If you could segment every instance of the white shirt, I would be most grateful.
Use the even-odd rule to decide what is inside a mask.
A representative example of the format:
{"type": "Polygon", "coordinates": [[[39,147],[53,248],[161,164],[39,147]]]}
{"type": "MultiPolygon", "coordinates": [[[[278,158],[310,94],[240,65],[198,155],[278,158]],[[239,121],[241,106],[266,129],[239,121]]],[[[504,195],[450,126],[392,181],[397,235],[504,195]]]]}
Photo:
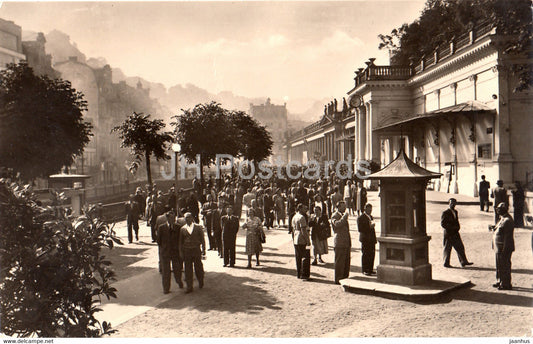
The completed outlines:
{"type": "Polygon", "coordinates": [[[187,231],[191,236],[193,231],[194,225],[194,223],[189,224],[191,225],[186,224],[185,227],[187,231]]]}

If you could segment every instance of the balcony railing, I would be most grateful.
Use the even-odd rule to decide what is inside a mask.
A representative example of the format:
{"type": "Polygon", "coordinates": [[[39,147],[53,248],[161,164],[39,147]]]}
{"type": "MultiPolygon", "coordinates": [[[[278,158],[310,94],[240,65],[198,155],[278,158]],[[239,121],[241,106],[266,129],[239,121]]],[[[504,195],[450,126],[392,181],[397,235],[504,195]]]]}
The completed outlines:
{"type": "Polygon", "coordinates": [[[475,26],[467,33],[458,37],[450,42],[445,43],[438,47],[433,54],[423,57],[414,65],[410,67],[402,66],[377,66],[373,64],[373,59],[367,63],[367,69],[360,69],[355,78],[355,87],[372,80],[404,80],[408,79],[412,76],[423,71],[430,66],[435,64],[478,41],[488,35],[495,33],[492,22],[482,22],[475,26]]]}
{"type": "Polygon", "coordinates": [[[408,67],[394,66],[383,66],[370,65],[366,69],[359,73],[355,79],[355,85],[356,87],[367,81],[376,80],[405,80],[410,78],[413,74],[412,68],[408,67]]]}

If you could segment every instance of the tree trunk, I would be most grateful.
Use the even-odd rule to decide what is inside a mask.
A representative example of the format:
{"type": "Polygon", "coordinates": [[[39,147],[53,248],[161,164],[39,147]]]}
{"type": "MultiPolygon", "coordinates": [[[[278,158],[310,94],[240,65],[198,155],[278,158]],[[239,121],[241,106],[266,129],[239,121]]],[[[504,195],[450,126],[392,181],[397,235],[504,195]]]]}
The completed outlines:
{"type": "Polygon", "coordinates": [[[204,185],[204,181],[203,166],[202,156],[200,154],[200,194],[199,196],[201,200],[203,196],[204,185]]]}
{"type": "Polygon", "coordinates": [[[146,168],[147,172],[147,176],[148,182],[150,186],[153,186],[151,174],[150,156],[150,154],[149,152],[145,152],[146,168]]]}

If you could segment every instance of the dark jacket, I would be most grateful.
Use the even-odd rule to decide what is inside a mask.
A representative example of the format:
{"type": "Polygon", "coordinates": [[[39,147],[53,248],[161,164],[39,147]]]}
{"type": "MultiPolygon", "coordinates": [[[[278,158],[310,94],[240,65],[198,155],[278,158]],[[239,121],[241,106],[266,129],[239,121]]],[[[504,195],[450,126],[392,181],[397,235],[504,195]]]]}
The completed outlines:
{"type": "Polygon", "coordinates": [[[363,243],[375,244],[377,242],[376,237],[375,229],[373,225],[373,216],[364,213],[359,216],[357,220],[359,235],[359,241],[363,243]]]}
{"type": "Polygon", "coordinates": [[[309,220],[309,226],[311,229],[311,236],[312,240],[325,240],[331,236],[331,227],[326,213],[323,213],[318,219],[316,215],[312,214],[309,220]]]}
{"type": "Polygon", "coordinates": [[[160,253],[162,257],[166,258],[179,257],[179,243],[180,231],[178,226],[174,223],[169,222],[165,214],[160,216],[156,219],[157,237],[157,242],[160,248],[160,253]]]}
{"type": "Polygon", "coordinates": [[[233,215],[229,216],[227,215],[223,215],[225,216],[222,216],[220,221],[222,230],[222,234],[223,238],[224,241],[229,240],[235,240],[239,227],[239,221],[238,217],[233,215]]]}
{"type": "Polygon", "coordinates": [[[449,208],[443,212],[441,216],[441,225],[444,229],[444,238],[449,238],[454,236],[458,234],[460,229],[460,225],[458,219],[458,215],[457,211],[449,208]],[[453,215],[455,211],[455,216],[453,215]]]}

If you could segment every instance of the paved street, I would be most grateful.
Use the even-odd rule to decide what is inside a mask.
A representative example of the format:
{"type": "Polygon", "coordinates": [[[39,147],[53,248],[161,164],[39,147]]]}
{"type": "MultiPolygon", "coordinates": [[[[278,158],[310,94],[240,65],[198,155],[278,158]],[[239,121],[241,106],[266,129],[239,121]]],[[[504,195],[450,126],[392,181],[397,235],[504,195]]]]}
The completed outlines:
{"type": "MultiPolygon", "coordinates": [[[[193,294],[186,294],[173,282],[170,295],[163,295],[160,276],[157,270],[157,247],[150,242],[149,231],[145,224],[141,225],[141,242],[125,245],[110,252],[111,261],[117,262],[117,280],[118,299],[105,303],[98,318],[109,321],[118,330],[117,337],[414,337],[516,337],[532,335],[533,276],[533,262],[531,244],[531,229],[515,229],[516,250],[513,256],[513,291],[499,291],[491,287],[495,280],[494,256],[491,246],[491,234],[486,228],[493,220],[493,213],[480,213],[478,205],[460,204],[476,201],[471,197],[459,196],[458,212],[462,227],[461,231],[468,259],[474,262],[473,267],[445,269],[442,265],[442,231],[440,227],[440,213],[448,206],[439,202],[445,202],[449,195],[432,192],[428,192],[427,218],[430,241],[430,259],[434,274],[455,274],[471,279],[473,286],[461,289],[429,302],[412,302],[344,292],[342,287],[333,283],[333,239],[329,239],[330,253],[323,257],[327,264],[311,267],[312,282],[305,282],[296,278],[293,246],[286,228],[267,231],[267,240],[261,258],[261,266],[248,270],[244,253],[244,233],[240,233],[237,242],[237,268],[224,268],[215,252],[209,251],[204,264],[206,272],[205,287],[198,290],[196,282],[193,294]]],[[[350,220],[352,235],[351,276],[360,274],[361,256],[354,216],[350,220]]],[[[379,204],[376,192],[370,192],[369,199],[379,224],[379,204]]],[[[116,229],[126,243],[125,223],[118,223],[116,229]]],[[[452,252],[451,266],[460,266],[456,254],[452,252]]],[[[380,264],[377,253],[375,265],[380,264]]]]}

